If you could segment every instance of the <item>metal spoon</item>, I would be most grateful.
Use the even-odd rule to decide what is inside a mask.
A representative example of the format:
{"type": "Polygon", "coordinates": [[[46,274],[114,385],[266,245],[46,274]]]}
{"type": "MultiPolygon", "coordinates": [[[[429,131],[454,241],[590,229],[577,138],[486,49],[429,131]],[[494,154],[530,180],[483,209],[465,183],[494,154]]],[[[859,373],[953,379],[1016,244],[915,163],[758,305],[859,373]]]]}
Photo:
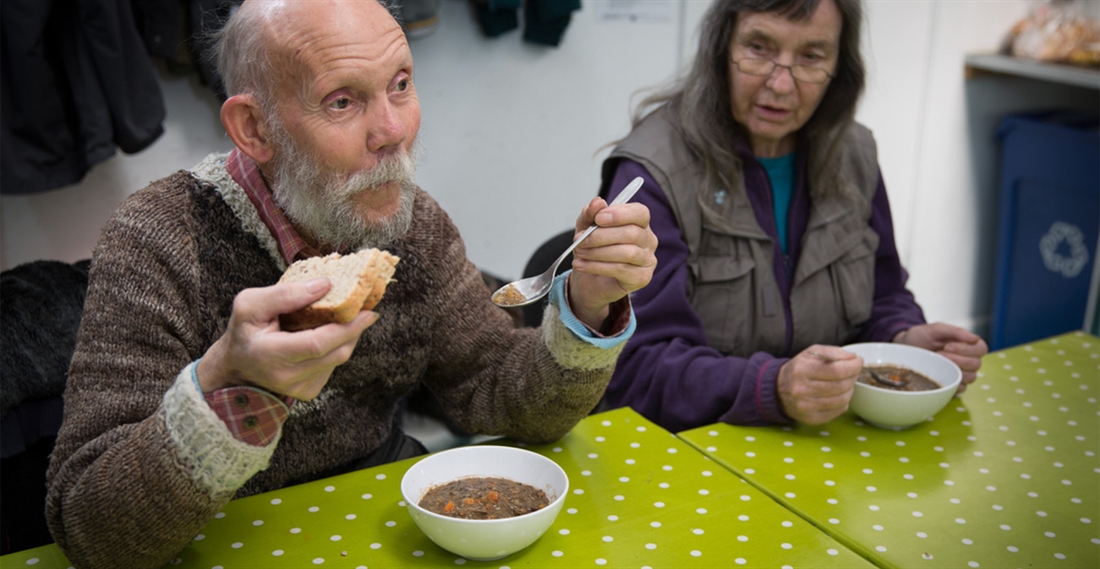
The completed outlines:
{"type": "MultiPolygon", "coordinates": [[[[869,367],[863,367],[862,369],[868,373],[873,380],[881,384],[889,387],[900,388],[905,387],[909,382],[909,380],[895,380],[883,376],[869,367]]],[[[808,353],[828,363],[839,361],[834,358],[812,351],[808,351],[808,353]]]]}
{"type": "MultiPolygon", "coordinates": [[[[512,282],[498,289],[492,296],[492,301],[499,306],[506,307],[516,307],[529,305],[537,301],[549,293],[557,268],[566,257],[573,251],[575,247],[591,234],[598,227],[594,224],[582,233],[557,259],[546,271],[541,274],[512,282]]],[[[613,206],[630,200],[643,183],[643,178],[637,176],[608,206],[613,206]]]]}

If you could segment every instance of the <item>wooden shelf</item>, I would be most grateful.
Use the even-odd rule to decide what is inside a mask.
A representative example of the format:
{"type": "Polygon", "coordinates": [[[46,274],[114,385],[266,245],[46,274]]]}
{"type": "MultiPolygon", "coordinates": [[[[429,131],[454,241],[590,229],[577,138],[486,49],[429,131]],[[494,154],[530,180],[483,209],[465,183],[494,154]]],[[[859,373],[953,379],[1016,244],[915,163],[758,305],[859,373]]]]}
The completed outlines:
{"type": "Polygon", "coordinates": [[[987,74],[1009,75],[1068,85],[1100,90],[1100,69],[1080,67],[1027,60],[1000,54],[972,54],[966,56],[966,75],[968,79],[987,74]]]}

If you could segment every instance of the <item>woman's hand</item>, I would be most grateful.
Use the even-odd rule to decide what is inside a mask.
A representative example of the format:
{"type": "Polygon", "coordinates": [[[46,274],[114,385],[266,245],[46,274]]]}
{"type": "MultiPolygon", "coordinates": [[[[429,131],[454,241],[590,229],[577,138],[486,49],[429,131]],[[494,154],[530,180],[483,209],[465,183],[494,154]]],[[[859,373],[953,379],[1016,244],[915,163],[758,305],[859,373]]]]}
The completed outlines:
{"type": "Polygon", "coordinates": [[[864,363],[861,357],[834,346],[813,345],[790,360],[780,368],[777,383],[777,390],[784,413],[797,422],[808,424],[821,424],[829,421],[845,412],[854,392],[854,387],[864,363]]]}
{"type": "Polygon", "coordinates": [[[962,381],[956,393],[963,393],[969,384],[975,381],[981,364],[981,358],[989,351],[986,342],[979,336],[959,327],[939,322],[914,326],[897,334],[892,341],[919,347],[941,354],[956,363],[962,371],[962,381]]]}

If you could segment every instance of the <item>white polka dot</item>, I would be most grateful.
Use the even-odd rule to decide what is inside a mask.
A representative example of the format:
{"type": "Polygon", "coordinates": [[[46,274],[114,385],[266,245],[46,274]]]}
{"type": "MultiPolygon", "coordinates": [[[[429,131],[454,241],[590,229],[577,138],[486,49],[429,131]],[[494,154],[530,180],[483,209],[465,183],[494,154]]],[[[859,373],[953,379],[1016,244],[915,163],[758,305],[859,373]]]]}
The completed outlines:
{"type": "Polygon", "coordinates": [[[338,535],[332,535],[330,538],[330,540],[336,542],[336,541],[340,541],[342,538],[342,536],[338,535]]]}
{"type": "Polygon", "coordinates": [[[881,531],[885,528],[883,526],[876,524],[872,526],[873,529],[877,531],[881,531]]]}
{"type": "Polygon", "coordinates": [[[662,524],[660,522],[656,521],[652,522],[650,524],[651,527],[657,528],[661,527],[662,524]]]}
{"type": "Polygon", "coordinates": [[[232,544],[231,547],[235,549],[239,549],[243,547],[244,544],[241,542],[236,542],[232,544]]]}
{"type": "Polygon", "coordinates": [[[823,464],[824,468],[829,469],[833,468],[834,465],[831,463],[827,462],[823,464]]]}
{"type": "Polygon", "coordinates": [[[596,564],[601,566],[606,564],[607,562],[605,559],[601,558],[597,558],[595,561],[596,564]]]}
{"type": "Polygon", "coordinates": [[[322,558],[316,558],[312,561],[314,565],[319,565],[324,563],[324,559],[322,558]]]}
{"type": "Polygon", "coordinates": [[[311,506],[313,507],[308,508],[308,511],[312,513],[317,513],[315,512],[319,511],[319,507],[315,506],[311,506]]]}
{"type": "Polygon", "coordinates": [[[1012,553],[1018,552],[1018,548],[1014,546],[1008,546],[1006,549],[1011,552],[1014,552],[1012,553]]]}
{"type": "Polygon", "coordinates": [[[1053,538],[1056,537],[1056,534],[1052,532],[1048,531],[1043,533],[1045,534],[1044,535],[1049,538],[1053,538]]]}
{"type": "Polygon", "coordinates": [[[614,500],[618,501],[622,501],[625,500],[625,496],[621,495],[616,495],[615,497],[614,495],[614,500]]]}
{"type": "Polygon", "coordinates": [[[1011,530],[1011,526],[1010,526],[1006,524],[999,525],[1000,529],[1007,531],[1011,530]]]}
{"type": "Polygon", "coordinates": [[[295,528],[291,528],[289,531],[293,534],[297,534],[301,532],[301,529],[296,527],[295,528]]]}
{"type": "Polygon", "coordinates": [[[874,492],[877,490],[876,487],[872,486],[867,486],[866,489],[869,492],[874,492]]]}
{"type": "Polygon", "coordinates": [[[972,561],[968,562],[968,564],[969,567],[975,568],[979,567],[979,563],[976,561],[972,561]]]}
{"type": "Polygon", "coordinates": [[[824,483],[825,485],[830,486],[834,486],[835,484],[835,482],[831,480],[825,480],[824,483]]]}
{"type": "Polygon", "coordinates": [[[964,538],[960,541],[964,544],[967,545],[972,545],[973,543],[974,542],[970,539],[968,538],[964,538]]]}
{"type": "Polygon", "coordinates": [[[39,562],[39,558],[31,558],[24,562],[28,565],[35,565],[39,562]]]}
{"type": "Polygon", "coordinates": [[[693,550],[689,553],[694,557],[700,557],[702,554],[702,552],[698,550],[693,550]]]}
{"type": "Polygon", "coordinates": [[[560,529],[558,533],[561,535],[569,535],[571,530],[567,529],[562,528],[564,529],[560,529]]]}
{"type": "Polygon", "coordinates": [[[915,517],[921,517],[923,516],[922,512],[919,511],[915,511],[911,514],[915,517]]]}
{"type": "Polygon", "coordinates": [[[559,550],[553,550],[551,554],[555,557],[561,557],[563,556],[563,552],[559,550]]]}
{"type": "Polygon", "coordinates": [[[962,518],[956,518],[955,521],[958,524],[965,524],[966,522],[966,520],[962,518]]]}
{"type": "Polygon", "coordinates": [[[569,514],[575,514],[579,511],[575,508],[569,508],[565,511],[569,514]]]}
{"type": "Polygon", "coordinates": [[[747,521],[750,519],[748,515],[742,514],[738,516],[738,519],[741,521],[747,521]]]}
{"type": "Polygon", "coordinates": [[[591,471],[587,470],[582,470],[581,472],[582,476],[589,476],[593,473],[591,471]]]}
{"type": "Polygon", "coordinates": [[[606,518],[610,521],[616,521],[619,519],[617,515],[610,515],[606,518]]]}
{"type": "Polygon", "coordinates": [[[645,548],[649,550],[655,550],[657,546],[653,543],[647,543],[646,545],[645,543],[645,548]]]}
{"type": "Polygon", "coordinates": [[[269,502],[273,505],[277,505],[281,504],[282,500],[278,498],[274,498],[269,502]]]}
{"type": "Polygon", "coordinates": [[[421,550],[416,550],[412,552],[412,555],[415,557],[422,557],[424,554],[425,553],[421,550]]]}
{"type": "Polygon", "coordinates": [[[699,514],[706,514],[708,511],[704,508],[699,508],[695,511],[699,514]]]}
{"type": "Polygon", "coordinates": [[[692,530],[692,533],[696,535],[702,535],[704,534],[704,530],[696,528],[692,530]]]}
{"type": "Polygon", "coordinates": [[[582,489],[574,489],[573,493],[576,495],[582,495],[584,494],[584,490],[582,489]]]}
{"type": "Polygon", "coordinates": [[[654,507],[658,508],[662,508],[666,505],[662,502],[655,502],[654,505],[654,507]]]}
{"type": "Polygon", "coordinates": [[[916,534],[919,538],[923,538],[921,539],[927,538],[927,534],[924,532],[917,532],[916,534]]]}
{"type": "Polygon", "coordinates": [[[887,550],[888,549],[884,546],[880,545],[875,547],[875,549],[880,552],[886,552],[887,550]]]}
{"type": "Polygon", "coordinates": [[[782,543],[781,546],[781,548],[788,550],[792,549],[793,546],[789,543],[782,543]]]}
{"type": "Polygon", "coordinates": [[[214,517],[217,519],[221,519],[225,517],[225,513],[223,512],[217,512],[214,517]]]}
{"type": "Polygon", "coordinates": [[[748,537],[744,535],[741,535],[737,537],[737,540],[741,542],[746,542],[750,539],[748,537]]]}
{"type": "Polygon", "coordinates": [[[368,493],[361,495],[361,498],[365,500],[369,500],[373,498],[372,494],[368,493]]]}
{"type": "Polygon", "coordinates": [[[1055,552],[1054,557],[1060,560],[1064,560],[1065,559],[1065,555],[1061,553],[1056,553],[1055,552]]]}
{"type": "Polygon", "coordinates": [[[831,548],[826,551],[828,555],[833,556],[839,555],[839,551],[835,549],[831,548]]]}
{"type": "Polygon", "coordinates": [[[879,511],[879,506],[875,505],[871,505],[867,507],[869,508],[868,509],[872,511],[879,511]]]}
{"type": "Polygon", "coordinates": [[[1091,519],[1082,517],[1084,518],[1080,518],[1080,521],[1085,524],[1089,524],[1091,523],[1091,519]]]}
{"type": "Polygon", "coordinates": [[[384,474],[378,474],[374,477],[378,480],[383,480],[387,478],[387,475],[383,473],[384,474]]]}
{"type": "Polygon", "coordinates": [[[328,487],[327,485],[324,489],[325,492],[333,492],[335,489],[335,487],[330,485],[328,487]]]}
{"type": "Polygon", "coordinates": [[[840,523],[840,520],[835,518],[831,518],[828,520],[831,524],[835,525],[840,523]]]}

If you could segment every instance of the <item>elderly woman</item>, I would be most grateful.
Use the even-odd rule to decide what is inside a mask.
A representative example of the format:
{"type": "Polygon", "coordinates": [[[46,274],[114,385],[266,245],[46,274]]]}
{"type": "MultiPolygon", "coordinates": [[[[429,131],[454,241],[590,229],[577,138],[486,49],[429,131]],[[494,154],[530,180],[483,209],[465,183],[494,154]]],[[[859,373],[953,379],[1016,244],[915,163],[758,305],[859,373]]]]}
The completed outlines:
{"type": "Polygon", "coordinates": [[[632,132],[619,142],[603,166],[602,196],[640,175],[646,182],[635,199],[650,207],[652,227],[659,239],[657,270],[649,286],[633,295],[639,328],[622,354],[603,405],[629,406],[673,432],[718,421],[750,425],[827,422],[846,411],[862,360],[837,346],[862,341],[900,342],[936,351],[956,362],[964,372],[962,389],[974,380],[987,346],[979,336],[945,323],[928,324],[906,285],[907,276],[896,251],[889,206],[871,131],[853,121],[865,74],[859,47],[862,12],[859,0],[716,0],[703,19],[698,55],[689,71],[672,85],[645,98],[635,112],[632,132]]]}

